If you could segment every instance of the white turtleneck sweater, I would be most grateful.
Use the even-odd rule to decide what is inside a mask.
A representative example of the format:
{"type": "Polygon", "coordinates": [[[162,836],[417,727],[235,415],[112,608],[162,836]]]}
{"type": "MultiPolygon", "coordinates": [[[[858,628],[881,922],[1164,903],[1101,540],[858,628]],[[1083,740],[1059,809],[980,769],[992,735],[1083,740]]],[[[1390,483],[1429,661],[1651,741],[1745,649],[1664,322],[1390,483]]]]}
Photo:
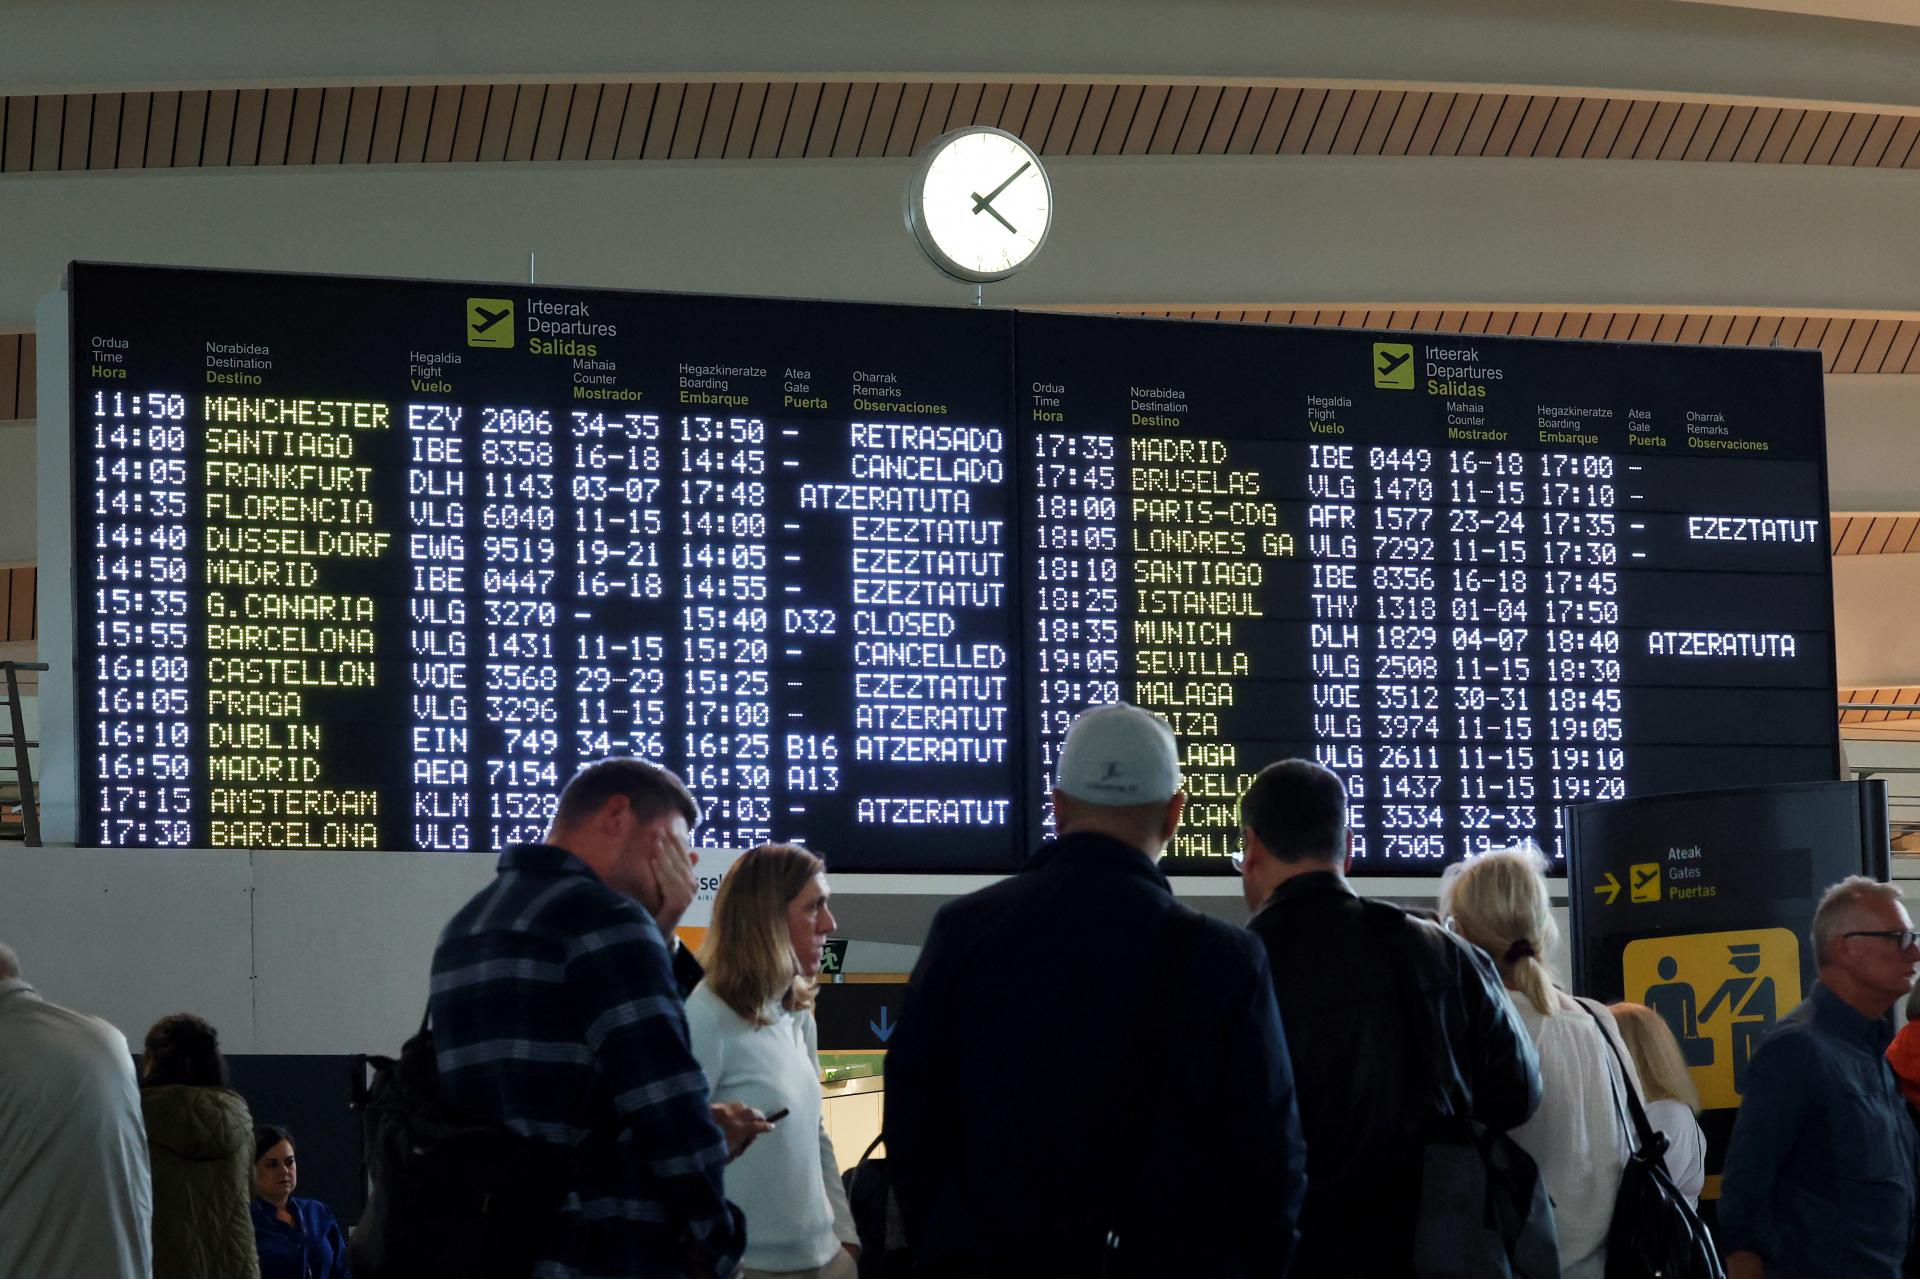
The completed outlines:
{"type": "Polygon", "coordinates": [[[714,1102],[741,1101],[770,1115],[785,1108],[791,1112],[725,1168],[724,1185],[727,1198],[740,1207],[746,1219],[748,1242],[742,1263],[749,1269],[776,1271],[806,1270],[827,1264],[844,1243],[859,1244],[834,1150],[824,1127],[815,1022],[811,1012],[793,1013],[772,1002],[765,1011],[772,1024],[756,1027],[733,1011],[703,981],[685,1001],[692,1049],[709,1080],[714,1102]]]}

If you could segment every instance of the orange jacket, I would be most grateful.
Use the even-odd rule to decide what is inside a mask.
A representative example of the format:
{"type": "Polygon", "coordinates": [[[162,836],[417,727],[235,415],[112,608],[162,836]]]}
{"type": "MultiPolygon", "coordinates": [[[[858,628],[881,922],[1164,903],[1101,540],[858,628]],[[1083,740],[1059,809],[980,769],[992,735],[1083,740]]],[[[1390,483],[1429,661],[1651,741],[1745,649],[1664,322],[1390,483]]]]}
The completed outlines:
{"type": "Polygon", "coordinates": [[[1920,1021],[1910,1020],[1900,1030],[1888,1048],[1886,1056],[1899,1082],[1900,1087],[1910,1105],[1920,1108],[1920,1021]]]}

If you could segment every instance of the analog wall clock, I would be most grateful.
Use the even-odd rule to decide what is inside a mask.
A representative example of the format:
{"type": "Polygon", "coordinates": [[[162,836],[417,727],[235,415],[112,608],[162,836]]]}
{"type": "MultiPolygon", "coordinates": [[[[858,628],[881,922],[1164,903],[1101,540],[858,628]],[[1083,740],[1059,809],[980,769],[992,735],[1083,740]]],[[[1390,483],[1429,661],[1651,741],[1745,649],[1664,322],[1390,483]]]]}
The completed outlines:
{"type": "Polygon", "coordinates": [[[1039,156],[1017,136],[997,128],[977,126],[949,132],[933,140],[921,154],[908,185],[905,209],[907,224],[921,248],[939,269],[955,279],[975,284],[1008,278],[1037,255],[1049,232],[1053,211],[1052,188],[1039,156]]]}

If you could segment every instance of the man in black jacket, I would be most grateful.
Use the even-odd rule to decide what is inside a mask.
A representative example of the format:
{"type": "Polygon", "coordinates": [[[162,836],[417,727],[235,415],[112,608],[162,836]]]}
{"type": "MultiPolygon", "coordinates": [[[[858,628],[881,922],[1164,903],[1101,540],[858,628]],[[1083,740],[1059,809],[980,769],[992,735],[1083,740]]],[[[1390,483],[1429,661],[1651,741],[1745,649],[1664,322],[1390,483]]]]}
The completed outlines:
{"type": "Polygon", "coordinates": [[[1289,1062],[1263,953],[1253,937],[1178,904],[1156,863],[1177,828],[1185,801],[1174,739],[1164,721],[1129,705],[1091,709],[1074,721],[1058,764],[1054,805],[1061,837],[1040,850],[1019,875],[945,905],[929,932],[888,1057],[885,1128],[895,1189],[921,1273],[948,1276],[1281,1276],[1291,1258],[1305,1162],[1289,1062]]]}
{"type": "Polygon", "coordinates": [[[1296,1278],[1409,1275],[1422,1133],[1445,1086],[1470,1096],[1474,1118],[1494,1129],[1509,1130],[1531,1117],[1542,1096],[1537,1054],[1486,954],[1441,928],[1382,904],[1362,902],[1344,878],[1353,856],[1345,793],[1338,777],[1317,764],[1294,758],[1263,769],[1242,801],[1244,894],[1255,914],[1249,926],[1267,949],[1296,1079],[1308,1150],[1309,1191],[1303,1212],[1296,1278]],[[1444,1031],[1444,1050],[1433,1042],[1444,1031]]]}

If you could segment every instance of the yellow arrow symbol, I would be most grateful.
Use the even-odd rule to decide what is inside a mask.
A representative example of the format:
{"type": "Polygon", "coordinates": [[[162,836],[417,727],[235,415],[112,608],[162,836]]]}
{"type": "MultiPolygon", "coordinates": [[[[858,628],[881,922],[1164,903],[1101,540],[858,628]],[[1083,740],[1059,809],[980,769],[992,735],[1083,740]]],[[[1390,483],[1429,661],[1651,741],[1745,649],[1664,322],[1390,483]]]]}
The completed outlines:
{"type": "Polygon", "coordinates": [[[1606,894],[1606,905],[1614,905],[1623,885],[1611,871],[1606,873],[1604,882],[1594,887],[1593,891],[1597,894],[1606,894]]]}

